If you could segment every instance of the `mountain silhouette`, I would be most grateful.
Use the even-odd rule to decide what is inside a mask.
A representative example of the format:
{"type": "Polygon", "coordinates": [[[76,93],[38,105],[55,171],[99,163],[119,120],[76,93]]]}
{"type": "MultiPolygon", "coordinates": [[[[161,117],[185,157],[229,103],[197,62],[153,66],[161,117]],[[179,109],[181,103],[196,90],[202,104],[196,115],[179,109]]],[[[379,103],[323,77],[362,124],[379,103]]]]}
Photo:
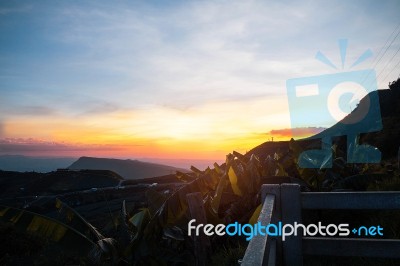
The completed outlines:
{"type": "Polygon", "coordinates": [[[54,171],[59,168],[65,168],[76,160],[78,158],[56,158],[38,157],[34,157],[19,155],[0,155],[0,169],[4,171],[9,171],[28,172],[33,171],[37,172],[46,173],[52,171],[54,171]]]}
{"type": "Polygon", "coordinates": [[[166,175],[173,174],[177,171],[188,172],[188,170],[165,165],[145,162],[134,160],[126,159],[128,160],[114,159],[105,158],[85,157],[81,157],[76,161],[69,166],[68,169],[75,170],[81,170],[85,169],[94,170],[109,170],[114,172],[120,175],[125,179],[136,179],[154,177],[166,175]]]}

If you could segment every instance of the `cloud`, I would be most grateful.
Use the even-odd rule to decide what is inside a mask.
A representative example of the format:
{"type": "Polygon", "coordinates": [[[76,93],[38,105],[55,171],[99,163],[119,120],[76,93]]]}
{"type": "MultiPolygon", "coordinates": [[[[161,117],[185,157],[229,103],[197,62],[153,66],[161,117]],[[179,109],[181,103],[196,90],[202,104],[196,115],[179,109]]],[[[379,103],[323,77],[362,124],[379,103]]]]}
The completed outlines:
{"type": "MultiPolygon", "coordinates": [[[[44,10],[51,9],[43,18],[45,31],[38,34],[45,42],[63,55],[59,61],[43,57],[39,69],[44,68],[36,76],[42,80],[45,74],[46,86],[54,86],[46,100],[50,101],[57,95],[75,94],[84,97],[96,95],[99,100],[107,100],[122,106],[135,108],[142,105],[173,105],[177,108],[202,105],[211,101],[242,99],[250,95],[285,93],[285,80],[292,77],[321,73],[319,63],[313,58],[318,48],[330,55],[326,48],[335,52],[334,59],[339,57],[337,52],[336,37],[338,30],[343,36],[353,25],[352,20],[364,22],[362,13],[356,10],[366,6],[311,2],[307,4],[250,1],[188,2],[184,4],[176,3],[161,6],[150,3],[120,3],[109,5],[102,1],[83,4],[72,3],[53,6],[41,6],[44,10]],[[350,18],[345,20],[340,17],[350,18]]],[[[72,112],[76,107],[85,108],[77,98],[67,98],[70,103],[65,109],[72,112]]],[[[380,20],[375,16],[370,16],[371,24],[380,20]]],[[[363,24],[359,22],[354,27],[359,29],[363,24]]],[[[380,29],[373,34],[381,34],[380,29]]]]}
{"type": "MultiPolygon", "coordinates": [[[[115,112],[120,112],[127,109],[122,106],[120,106],[116,103],[110,101],[99,99],[94,98],[96,97],[89,97],[70,103],[69,102],[65,103],[68,107],[76,110],[75,114],[81,117],[97,115],[102,115],[111,114],[115,112]]],[[[66,107],[64,105],[64,110],[66,107]]]]}
{"type": "Polygon", "coordinates": [[[8,114],[21,115],[38,116],[49,115],[53,115],[57,113],[56,110],[50,107],[44,106],[18,106],[13,109],[8,111],[10,113],[8,114]]]}
{"type": "Polygon", "coordinates": [[[316,134],[321,132],[327,128],[319,127],[304,127],[302,128],[288,128],[271,130],[269,133],[272,136],[274,136],[282,138],[289,138],[293,137],[295,138],[308,137],[316,134]]]}
{"type": "MultiPolygon", "coordinates": [[[[88,93],[97,93],[119,102],[124,105],[135,107],[141,104],[163,104],[174,105],[178,108],[203,104],[207,102],[226,99],[240,99],[246,95],[268,93],[285,93],[284,81],[289,78],[320,73],[324,70],[313,57],[318,49],[322,49],[335,60],[340,59],[337,49],[336,41],[338,33],[346,36],[353,24],[349,21],[336,19],[351,13],[350,20],[363,21],[363,15],[352,7],[338,4],[311,2],[307,5],[285,4],[274,2],[190,2],[184,5],[174,4],[165,11],[161,8],[151,4],[136,4],[132,5],[118,4],[106,9],[103,4],[94,4],[89,7],[69,6],[59,12],[58,21],[70,26],[64,28],[53,36],[68,45],[83,48],[65,61],[75,71],[80,80],[89,80],[92,72],[98,74],[99,82],[95,80],[83,89],[88,93]],[[116,84],[103,81],[103,76],[119,79],[116,84]],[[330,30],[326,30],[326,25],[331,25],[330,30]],[[322,8],[325,12],[316,12],[322,8]]],[[[355,28],[361,27],[358,22],[355,28]]]]}
{"type": "Polygon", "coordinates": [[[92,145],[71,143],[59,142],[52,142],[38,139],[28,138],[4,138],[0,140],[0,154],[21,154],[25,155],[38,154],[62,154],[81,153],[105,151],[109,152],[121,150],[125,147],[114,145],[92,145]]]}
{"type": "MultiPolygon", "coordinates": [[[[314,9],[307,7],[275,4],[248,3],[210,3],[193,2],[186,5],[177,5],[165,12],[154,6],[133,6],[117,5],[106,10],[100,5],[94,5],[89,9],[70,6],[64,9],[59,19],[72,26],[61,29],[55,37],[66,44],[81,47],[81,51],[89,51],[82,54],[78,51],[72,57],[68,58],[66,64],[77,70],[76,76],[88,75],[79,79],[88,79],[92,70],[96,73],[112,73],[120,78],[112,94],[108,89],[116,85],[104,83],[98,85],[96,81],[83,89],[88,93],[94,92],[105,96],[130,106],[136,106],[141,103],[150,104],[173,104],[180,108],[190,105],[200,105],[206,102],[227,99],[240,99],[247,95],[269,93],[284,93],[284,80],[291,76],[299,67],[303,69],[308,67],[303,54],[307,38],[300,38],[296,43],[297,52],[293,54],[293,44],[290,40],[291,34],[296,34],[298,28],[316,27],[306,17],[310,16],[314,9]]],[[[309,57],[312,61],[313,53],[309,57]]]]}

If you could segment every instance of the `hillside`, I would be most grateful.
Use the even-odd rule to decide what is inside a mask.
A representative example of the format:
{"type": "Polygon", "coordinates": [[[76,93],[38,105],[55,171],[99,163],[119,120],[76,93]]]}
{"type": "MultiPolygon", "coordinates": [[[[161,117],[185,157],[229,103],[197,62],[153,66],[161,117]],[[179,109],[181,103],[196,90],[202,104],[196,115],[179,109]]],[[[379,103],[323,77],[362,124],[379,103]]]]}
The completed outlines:
{"type": "Polygon", "coordinates": [[[76,191],[94,188],[111,187],[117,186],[124,179],[112,171],[102,170],[87,170],[75,171],[59,170],[47,173],[23,172],[0,171],[0,184],[2,196],[9,196],[44,195],[62,193],[72,191],[76,191]]]}
{"type": "MultiPolygon", "coordinates": [[[[369,94],[377,93],[379,101],[379,105],[382,121],[382,127],[380,130],[380,122],[369,119],[364,119],[355,126],[351,125],[347,125],[347,121],[354,120],[358,111],[368,108],[368,103],[364,97],[356,109],[342,120],[333,126],[309,138],[312,139],[321,138],[325,136],[344,136],[348,135],[348,132],[362,132],[360,139],[360,144],[369,144],[378,148],[382,152],[382,157],[387,159],[397,156],[398,149],[400,145],[400,140],[398,137],[400,134],[400,79],[389,85],[389,89],[381,90],[369,94]],[[367,128],[372,132],[365,132],[365,128],[367,128]]],[[[375,107],[371,102],[371,106],[370,110],[378,110],[377,108],[378,102],[375,107]]]]}
{"type": "Polygon", "coordinates": [[[177,171],[188,172],[188,170],[165,165],[138,161],[139,160],[127,160],[113,159],[103,158],[85,157],[81,157],[75,162],[67,168],[74,170],[86,169],[101,170],[109,170],[114,172],[118,174],[126,179],[136,179],[153,177],[162,176],[166,175],[173,174],[177,171]]]}

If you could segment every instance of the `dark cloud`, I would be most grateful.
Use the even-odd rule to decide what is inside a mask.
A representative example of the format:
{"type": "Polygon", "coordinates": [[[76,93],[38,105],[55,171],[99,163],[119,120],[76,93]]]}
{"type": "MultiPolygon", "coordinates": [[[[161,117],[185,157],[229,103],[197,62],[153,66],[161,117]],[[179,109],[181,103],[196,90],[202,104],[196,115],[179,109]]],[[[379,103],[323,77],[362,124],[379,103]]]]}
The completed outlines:
{"type": "Polygon", "coordinates": [[[114,104],[110,102],[100,101],[102,102],[95,102],[91,101],[93,102],[89,102],[86,104],[87,108],[86,111],[83,112],[82,115],[91,114],[100,114],[111,113],[120,110],[121,108],[115,104],[114,104]]]}
{"type": "Polygon", "coordinates": [[[45,106],[18,106],[20,107],[12,108],[14,109],[8,112],[15,115],[34,115],[32,116],[39,115],[48,115],[55,114],[56,112],[56,110],[52,108],[45,106]]]}
{"type": "Polygon", "coordinates": [[[124,146],[112,145],[85,145],[64,143],[52,142],[39,140],[35,139],[9,138],[0,139],[0,155],[9,154],[23,154],[46,153],[56,153],[75,152],[112,151],[121,150],[125,148],[124,146]]]}
{"type": "Polygon", "coordinates": [[[292,128],[278,129],[272,130],[268,133],[272,136],[285,137],[302,137],[311,136],[319,133],[326,129],[327,128],[319,127],[303,127],[301,128],[292,128]]]}

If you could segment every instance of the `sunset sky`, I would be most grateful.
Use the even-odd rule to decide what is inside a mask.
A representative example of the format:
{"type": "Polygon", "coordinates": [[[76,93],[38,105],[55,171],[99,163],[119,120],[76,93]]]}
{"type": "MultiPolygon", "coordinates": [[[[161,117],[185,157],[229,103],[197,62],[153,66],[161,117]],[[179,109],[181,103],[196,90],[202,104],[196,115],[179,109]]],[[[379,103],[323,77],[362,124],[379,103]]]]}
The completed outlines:
{"type": "MultiPolygon", "coordinates": [[[[400,1],[300,1],[241,1],[0,1],[0,154],[19,154],[37,156],[86,156],[136,158],[224,159],[224,155],[234,150],[244,152],[270,139],[283,140],[291,138],[291,127],[286,90],[286,79],[311,76],[345,71],[366,49],[371,49],[373,56],[352,70],[375,68],[378,78],[378,88],[384,88],[400,74],[398,69],[400,37],[396,38],[381,61],[374,65],[378,54],[399,23],[400,1]],[[341,66],[338,39],[348,38],[347,59],[343,69],[334,70],[314,58],[319,50],[336,65],[341,66]]],[[[299,128],[294,137],[308,136],[321,129],[306,128],[304,132],[299,128]]]]}

